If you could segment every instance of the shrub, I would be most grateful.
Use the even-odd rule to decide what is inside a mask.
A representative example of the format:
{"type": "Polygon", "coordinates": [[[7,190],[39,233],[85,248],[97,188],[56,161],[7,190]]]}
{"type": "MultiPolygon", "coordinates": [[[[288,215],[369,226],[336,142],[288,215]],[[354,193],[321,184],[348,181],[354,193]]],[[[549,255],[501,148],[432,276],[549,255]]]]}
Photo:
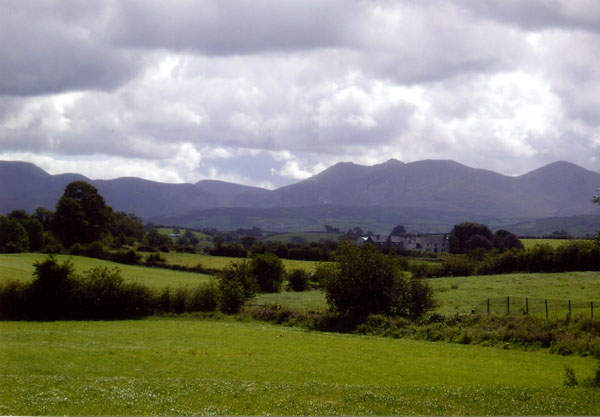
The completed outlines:
{"type": "Polygon", "coordinates": [[[149,265],[164,264],[167,260],[158,252],[154,253],[152,253],[147,256],[145,263],[149,265]]]}
{"type": "Polygon", "coordinates": [[[343,243],[340,247],[333,263],[328,265],[320,265],[317,270],[322,289],[325,293],[330,308],[347,317],[365,318],[371,314],[378,314],[396,316],[417,317],[430,309],[432,289],[426,289],[427,283],[423,281],[411,280],[406,272],[402,272],[393,256],[382,254],[375,246],[367,244],[358,247],[351,243],[343,243]],[[424,300],[427,301],[422,305],[417,305],[424,300]]]}
{"type": "Polygon", "coordinates": [[[251,272],[250,265],[247,261],[236,263],[232,263],[222,270],[218,275],[219,283],[219,309],[226,314],[234,314],[239,312],[246,301],[254,297],[259,290],[259,287],[254,276],[251,272]]]}
{"type": "Polygon", "coordinates": [[[140,261],[142,255],[139,255],[134,251],[130,249],[126,251],[120,251],[112,253],[108,256],[108,259],[114,262],[126,264],[135,265],[140,261]]]}
{"type": "Polygon", "coordinates": [[[289,273],[288,276],[289,287],[294,291],[299,292],[306,291],[309,286],[309,274],[305,271],[300,269],[296,269],[289,273]]]}
{"type": "Polygon", "coordinates": [[[191,291],[186,301],[186,311],[194,312],[199,311],[204,312],[208,312],[216,310],[219,300],[219,287],[213,282],[206,284],[202,284],[192,290],[191,291]]]}
{"type": "Polygon", "coordinates": [[[279,292],[283,281],[284,267],[282,261],[272,254],[267,253],[263,254],[257,255],[251,259],[250,264],[251,273],[254,277],[259,287],[261,292],[279,292]]]}
{"type": "Polygon", "coordinates": [[[467,256],[463,255],[449,255],[451,256],[444,257],[442,263],[444,270],[444,276],[468,276],[472,275],[477,267],[477,262],[467,256]]]}

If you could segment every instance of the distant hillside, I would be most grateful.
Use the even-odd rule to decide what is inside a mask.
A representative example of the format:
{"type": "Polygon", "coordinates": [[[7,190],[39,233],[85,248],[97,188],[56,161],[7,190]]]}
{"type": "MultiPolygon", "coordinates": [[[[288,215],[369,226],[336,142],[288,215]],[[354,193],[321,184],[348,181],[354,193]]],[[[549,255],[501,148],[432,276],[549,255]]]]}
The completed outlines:
{"type": "Polygon", "coordinates": [[[584,215],[580,216],[558,217],[548,218],[508,225],[501,227],[520,236],[549,236],[554,232],[564,230],[574,237],[584,237],[588,235],[593,235],[600,230],[600,215],[584,215]]]}
{"type": "Polygon", "coordinates": [[[600,185],[600,174],[567,162],[555,162],[518,177],[510,177],[486,170],[471,168],[453,161],[429,160],[407,163],[391,160],[382,164],[366,166],[349,163],[339,163],[310,178],[273,191],[220,181],[206,180],[191,184],[167,184],[135,178],[120,178],[112,180],[91,180],[78,174],[50,175],[32,164],[21,162],[0,162],[0,214],[21,208],[31,212],[39,206],[53,209],[67,184],[74,180],[84,180],[94,184],[114,209],[134,213],[156,223],[232,228],[258,226],[272,231],[295,230],[319,230],[325,223],[340,228],[357,226],[383,231],[398,224],[408,225],[419,231],[444,231],[459,221],[472,220],[494,225],[518,224],[541,218],[598,214],[600,208],[591,203],[591,197],[600,185]]]}

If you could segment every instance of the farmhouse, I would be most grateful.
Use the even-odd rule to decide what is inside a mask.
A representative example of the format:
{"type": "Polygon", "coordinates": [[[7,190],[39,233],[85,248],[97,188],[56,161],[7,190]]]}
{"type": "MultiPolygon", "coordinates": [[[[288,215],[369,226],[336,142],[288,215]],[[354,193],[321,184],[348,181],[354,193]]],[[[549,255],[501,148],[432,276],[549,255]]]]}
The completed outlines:
{"type": "Polygon", "coordinates": [[[417,250],[434,253],[449,252],[449,242],[447,234],[430,234],[416,237],[407,237],[378,235],[374,235],[359,238],[357,242],[358,245],[367,242],[381,248],[394,249],[417,250]]]}

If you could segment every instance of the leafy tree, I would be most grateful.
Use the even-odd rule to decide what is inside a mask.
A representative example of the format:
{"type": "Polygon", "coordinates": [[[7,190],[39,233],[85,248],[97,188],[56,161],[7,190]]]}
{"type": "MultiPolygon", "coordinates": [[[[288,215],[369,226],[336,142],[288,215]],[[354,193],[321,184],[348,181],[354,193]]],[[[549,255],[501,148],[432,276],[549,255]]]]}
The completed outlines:
{"type": "Polygon", "coordinates": [[[402,225],[397,225],[392,231],[390,234],[390,235],[397,236],[404,236],[406,233],[407,232],[404,226],[402,225]]]}
{"type": "Polygon", "coordinates": [[[169,246],[171,243],[171,239],[167,236],[159,233],[156,228],[151,228],[147,234],[146,238],[148,245],[154,247],[169,246]]]}
{"type": "Polygon", "coordinates": [[[284,272],[284,267],[282,261],[277,257],[272,254],[267,253],[263,254],[257,255],[251,259],[250,264],[251,272],[259,286],[261,292],[279,292],[282,284],[284,272]]]}
{"type": "Polygon", "coordinates": [[[479,247],[487,247],[491,248],[491,242],[493,238],[492,233],[486,225],[470,222],[465,222],[460,224],[455,225],[452,230],[449,238],[450,244],[450,252],[455,253],[465,253],[470,250],[479,247]],[[467,247],[467,242],[473,235],[479,235],[484,238],[487,242],[478,237],[473,239],[467,247]]]}
{"type": "Polygon", "coordinates": [[[251,272],[250,264],[246,260],[238,263],[231,263],[218,274],[219,300],[219,309],[226,314],[234,314],[239,312],[245,302],[255,296],[259,289],[258,285],[254,276],[251,272]]]}
{"type": "Polygon", "coordinates": [[[7,217],[18,221],[23,227],[26,230],[29,242],[27,250],[31,251],[38,251],[42,248],[44,241],[44,232],[42,224],[34,217],[29,215],[23,210],[15,210],[9,213],[7,217]]]}
{"type": "Polygon", "coordinates": [[[19,221],[13,218],[0,216],[0,252],[9,253],[28,252],[30,244],[27,231],[19,221]]]}
{"type": "Polygon", "coordinates": [[[494,248],[496,248],[501,252],[508,250],[515,249],[520,250],[525,249],[520,239],[513,233],[502,229],[495,232],[492,241],[494,248]]]}
{"type": "Polygon", "coordinates": [[[119,238],[127,238],[134,240],[141,241],[145,236],[144,225],[142,219],[134,214],[118,211],[112,213],[112,218],[110,222],[110,231],[113,236],[119,238]]]}
{"type": "Polygon", "coordinates": [[[53,221],[54,213],[54,212],[43,207],[38,207],[34,212],[33,217],[39,221],[42,225],[45,230],[48,230],[51,226],[53,221]]]}
{"type": "Polygon", "coordinates": [[[241,240],[242,246],[247,250],[249,250],[252,246],[256,240],[256,237],[252,236],[243,236],[241,240]]]}
{"type": "Polygon", "coordinates": [[[464,244],[464,248],[466,252],[473,251],[479,249],[490,250],[493,246],[490,240],[484,236],[480,234],[472,234],[467,240],[464,244]]]}
{"type": "Polygon", "coordinates": [[[58,202],[53,224],[53,228],[58,237],[66,246],[70,246],[76,243],[88,243],[99,240],[108,232],[108,227],[111,219],[112,209],[105,204],[104,198],[100,195],[95,187],[90,184],[83,181],[75,181],[68,184],[63,195],[58,202]]]}
{"type": "Polygon", "coordinates": [[[366,244],[359,247],[347,242],[340,245],[338,252],[333,263],[320,265],[316,274],[331,309],[347,317],[364,318],[371,314],[378,314],[409,317],[418,317],[434,306],[432,290],[425,281],[413,279],[408,273],[402,270],[396,258],[392,256],[382,254],[375,246],[366,244]]]}
{"type": "Polygon", "coordinates": [[[300,269],[296,269],[289,273],[288,278],[289,286],[293,291],[300,292],[307,290],[309,286],[309,277],[308,273],[304,270],[300,269]]]}

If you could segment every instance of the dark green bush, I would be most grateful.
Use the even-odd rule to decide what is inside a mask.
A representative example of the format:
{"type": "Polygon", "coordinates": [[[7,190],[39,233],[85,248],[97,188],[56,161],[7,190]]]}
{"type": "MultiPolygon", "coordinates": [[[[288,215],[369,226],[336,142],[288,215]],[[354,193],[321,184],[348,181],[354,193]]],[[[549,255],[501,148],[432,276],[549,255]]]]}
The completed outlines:
{"type": "Polygon", "coordinates": [[[289,287],[294,291],[299,292],[306,291],[309,287],[309,274],[305,270],[297,269],[289,273],[288,276],[289,287]]]}
{"type": "Polygon", "coordinates": [[[465,255],[453,255],[442,258],[442,266],[444,270],[444,276],[468,276],[473,275],[478,265],[476,261],[469,257],[465,255]]]}
{"type": "Polygon", "coordinates": [[[65,319],[121,319],[147,316],[155,312],[178,313],[200,311],[213,311],[216,307],[219,296],[216,284],[205,284],[193,289],[183,287],[172,291],[167,288],[161,292],[154,291],[140,284],[124,282],[118,269],[109,269],[105,267],[94,268],[79,275],[74,272],[73,265],[68,261],[60,264],[51,255],[44,261],[35,264],[35,279],[30,283],[8,282],[0,285],[0,319],[50,320],[65,319]]]}
{"type": "Polygon", "coordinates": [[[257,255],[250,260],[250,267],[251,273],[254,277],[258,285],[261,292],[279,292],[282,284],[284,273],[284,267],[282,261],[275,256],[269,253],[257,255]]]}
{"type": "Polygon", "coordinates": [[[238,263],[232,263],[222,270],[218,275],[219,283],[219,309],[226,314],[234,314],[239,312],[246,301],[254,297],[260,289],[251,270],[250,265],[246,260],[238,263]]]}
{"type": "Polygon", "coordinates": [[[349,317],[364,318],[372,314],[377,314],[393,316],[417,317],[431,308],[432,304],[432,292],[425,281],[409,278],[409,274],[401,270],[394,256],[382,254],[374,245],[366,244],[359,247],[351,243],[342,243],[333,263],[319,266],[316,272],[330,308],[343,316],[349,317]]]}

